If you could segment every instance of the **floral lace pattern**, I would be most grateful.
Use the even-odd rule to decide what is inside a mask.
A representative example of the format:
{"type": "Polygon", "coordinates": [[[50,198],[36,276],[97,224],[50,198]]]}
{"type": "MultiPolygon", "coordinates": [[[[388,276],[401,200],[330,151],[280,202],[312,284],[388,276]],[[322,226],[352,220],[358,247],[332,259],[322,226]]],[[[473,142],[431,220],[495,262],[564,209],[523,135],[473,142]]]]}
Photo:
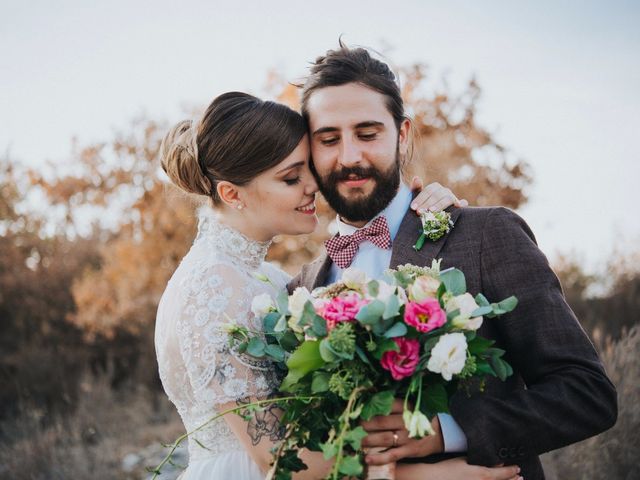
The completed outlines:
{"type": "MultiPolygon", "coordinates": [[[[277,386],[279,380],[271,361],[260,361],[230,349],[225,325],[231,323],[242,324],[253,330],[261,330],[261,323],[250,311],[251,299],[263,292],[275,297],[288,281],[286,274],[264,261],[269,244],[250,240],[242,234],[219,222],[211,210],[207,209],[200,214],[198,233],[191,248],[169,282],[158,308],[155,337],[160,376],[165,390],[171,401],[175,404],[188,432],[195,430],[219,413],[221,405],[227,408],[248,397],[267,398],[277,386]],[[259,281],[258,276],[266,276],[271,282],[259,281]]],[[[189,443],[190,459],[208,458],[218,453],[242,449],[240,444],[223,419],[219,419],[194,434],[189,443]]]]}

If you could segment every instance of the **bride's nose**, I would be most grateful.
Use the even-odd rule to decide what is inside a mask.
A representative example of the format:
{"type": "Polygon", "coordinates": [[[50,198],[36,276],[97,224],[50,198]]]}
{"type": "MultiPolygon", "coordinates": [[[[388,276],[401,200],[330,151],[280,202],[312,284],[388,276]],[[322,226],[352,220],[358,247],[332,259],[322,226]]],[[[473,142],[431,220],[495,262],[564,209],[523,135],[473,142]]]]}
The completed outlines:
{"type": "Polygon", "coordinates": [[[307,195],[311,196],[315,194],[318,190],[318,186],[315,180],[315,178],[312,174],[308,176],[309,179],[305,185],[304,193],[307,195]]]}

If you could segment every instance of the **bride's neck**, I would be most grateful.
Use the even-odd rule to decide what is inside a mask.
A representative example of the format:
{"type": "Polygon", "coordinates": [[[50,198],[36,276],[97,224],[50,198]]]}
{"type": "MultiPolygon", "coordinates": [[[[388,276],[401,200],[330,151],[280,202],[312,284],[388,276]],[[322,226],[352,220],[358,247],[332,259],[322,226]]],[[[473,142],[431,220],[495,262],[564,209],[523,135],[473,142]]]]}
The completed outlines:
{"type": "Polygon", "coordinates": [[[229,208],[223,208],[218,211],[219,221],[225,225],[239,232],[249,239],[258,242],[267,242],[272,241],[273,235],[260,229],[259,226],[252,223],[244,212],[233,210],[229,208]]]}

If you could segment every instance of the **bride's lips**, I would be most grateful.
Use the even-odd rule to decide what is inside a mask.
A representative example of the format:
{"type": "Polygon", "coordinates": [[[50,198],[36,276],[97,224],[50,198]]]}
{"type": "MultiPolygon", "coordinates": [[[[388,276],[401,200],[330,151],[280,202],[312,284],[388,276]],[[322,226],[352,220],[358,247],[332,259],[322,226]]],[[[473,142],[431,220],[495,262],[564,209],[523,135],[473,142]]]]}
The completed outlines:
{"type": "Polygon", "coordinates": [[[311,215],[315,214],[316,210],[315,205],[315,199],[313,200],[307,204],[300,207],[297,207],[296,210],[297,211],[304,214],[311,215]]]}

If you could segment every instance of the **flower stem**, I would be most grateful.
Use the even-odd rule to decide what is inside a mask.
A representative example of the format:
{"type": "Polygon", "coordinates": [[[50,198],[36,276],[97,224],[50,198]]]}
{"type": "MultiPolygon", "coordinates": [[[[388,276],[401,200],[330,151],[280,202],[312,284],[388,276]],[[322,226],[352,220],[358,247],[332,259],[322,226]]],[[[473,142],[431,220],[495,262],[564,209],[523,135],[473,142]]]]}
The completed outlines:
{"type": "Polygon", "coordinates": [[[343,456],[344,438],[350,426],[350,416],[353,410],[353,407],[357,398],[361,391],[366,389],[362,387],[358,387],[353,390],[349,397],[346,407],[341,416],[341,420],[342,422],[340,432],[337,437],[337,455],[331,473],[331,479],[336,480],[340,478],[339,468],[343,456]]]}

